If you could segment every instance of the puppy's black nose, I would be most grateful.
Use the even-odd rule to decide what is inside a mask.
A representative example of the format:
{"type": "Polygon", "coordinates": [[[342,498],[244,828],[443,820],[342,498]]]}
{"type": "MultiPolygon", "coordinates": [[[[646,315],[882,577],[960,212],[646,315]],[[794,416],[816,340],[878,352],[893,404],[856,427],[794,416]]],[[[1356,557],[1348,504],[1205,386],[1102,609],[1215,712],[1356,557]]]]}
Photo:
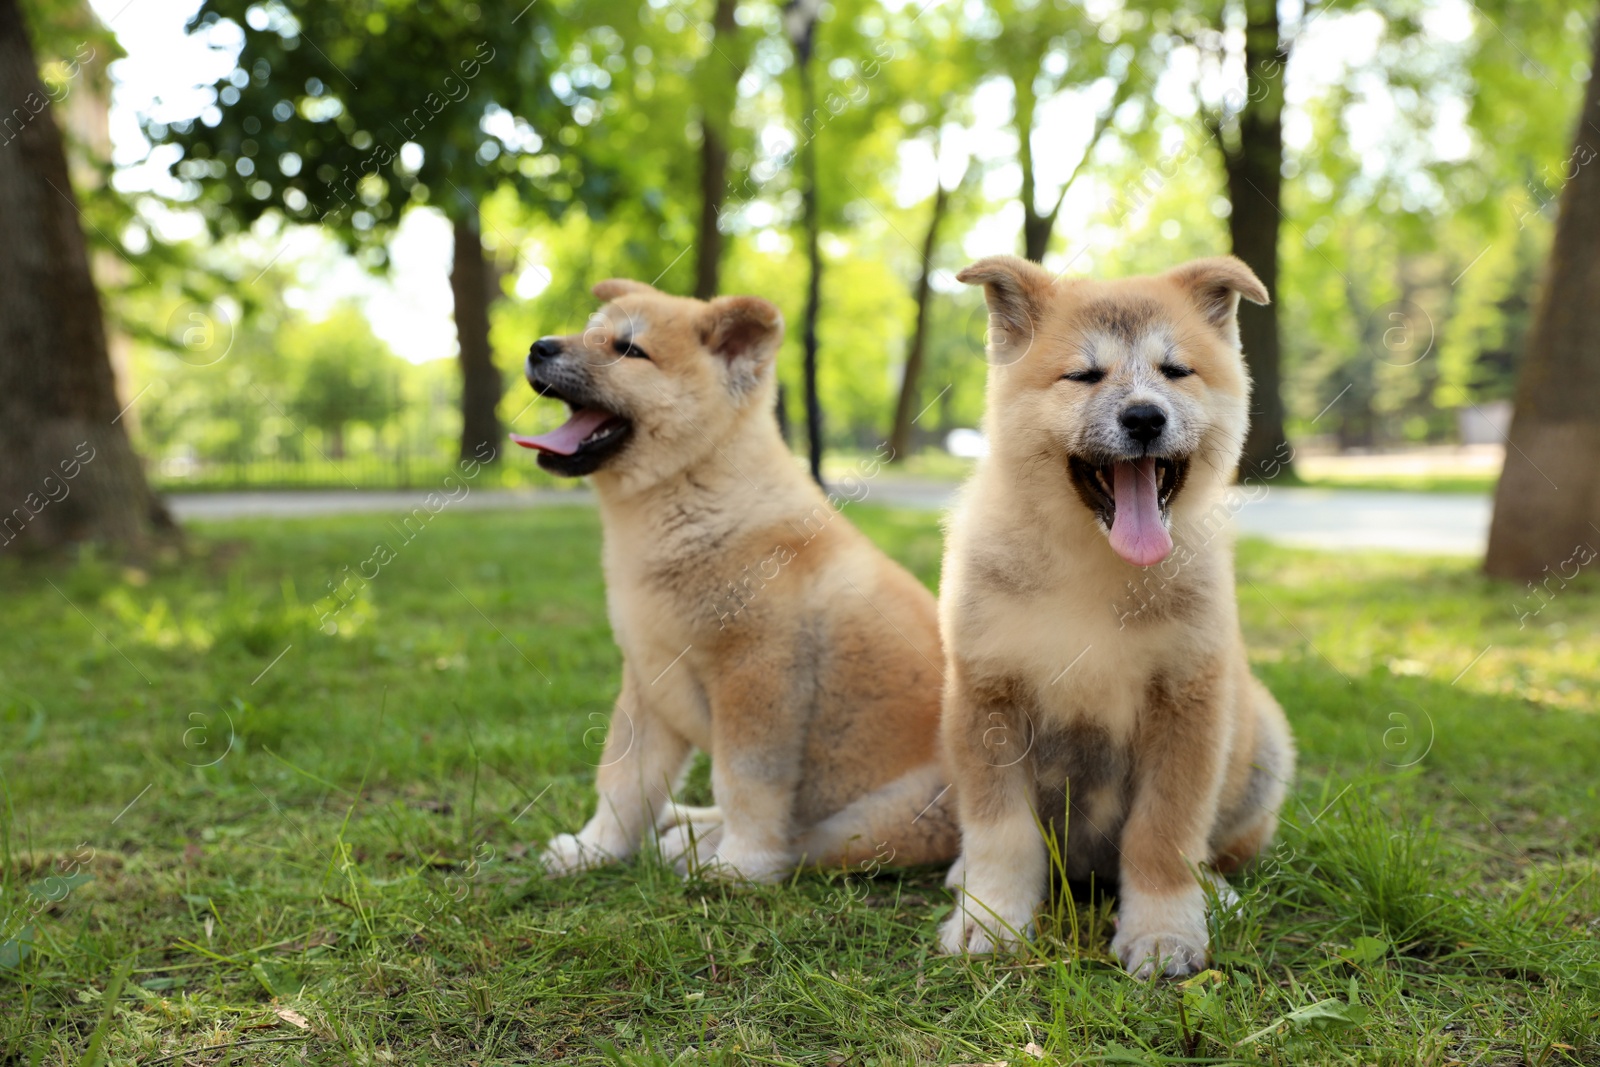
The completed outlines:
{"type": "Polygon", "coordinates": [[[530,349],[529,356],[530,362],[535,362],[557,358],[562,352],[561,342],[557,339],[552,337],[543,337],[534,342],[530,349]]]}
{"type": "Polygon", "coordinates": [[[1166,414],[1155,404],[1139,404],[1128,408],[1120,415],[1120,422],[1130,437],[1146,446],[1160,436],[1167,420],[1166,414]]]}

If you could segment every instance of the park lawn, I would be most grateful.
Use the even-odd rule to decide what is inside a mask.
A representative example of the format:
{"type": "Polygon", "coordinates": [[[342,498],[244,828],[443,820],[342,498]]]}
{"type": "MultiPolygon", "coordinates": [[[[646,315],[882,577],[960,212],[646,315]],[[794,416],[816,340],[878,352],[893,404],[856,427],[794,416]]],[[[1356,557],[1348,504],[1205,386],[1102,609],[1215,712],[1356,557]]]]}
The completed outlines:
{"type": "MultiPolygon", "coordinates": [[[[1133,983],[1108,958],[1109,904],[1088,896],[1058,903],[1027,958],[971,961],[932,954],[933,929],[950,906],[938,872],[805,874],[772,889],[682,882],[646,860],[557,882],[539,877],[537,843],[583,821],[619,666],[604,614],[595,514],[565,505],[515,513],[442,512],[407,544],[385,516],[195,526],[187,559],[136,572],[91,559],[72,564],[0,563],[0,917],[0,1064],[907,1063],[1600,1064],[1600,797],[1597,793],[1600,586],[1574,583],[1532,616],[1520,590],[1484,581],[1469,561],[1307,553],[1248,543],[1240,549],[1240,608],[1258,670],[1284,704],[1301,741],[1302,772],[1278,847],[1241,885],[1243,910],[1215,921],[1216,969],[1185,983],[1133,983]],[[394,553],[324,635],[313,602],[369,559],[381,539],[394,553]]],[[[933,514],[857,507],[849,514],[932,586],[941,548],[933,514]]],[[[689,788],[706,797],[703,765],[689,788]]]]}

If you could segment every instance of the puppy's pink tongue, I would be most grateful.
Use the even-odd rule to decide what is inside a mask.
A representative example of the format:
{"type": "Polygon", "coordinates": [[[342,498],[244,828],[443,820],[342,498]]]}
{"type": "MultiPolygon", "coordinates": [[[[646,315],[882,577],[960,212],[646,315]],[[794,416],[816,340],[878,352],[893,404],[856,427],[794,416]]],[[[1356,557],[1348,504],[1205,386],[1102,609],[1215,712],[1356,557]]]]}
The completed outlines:
{"type": "Polygon", "coordinates": [[[1156,460],[1147,457],[1136,461],[1119,461],[1115,463],[1113,483],[1115,514],[1109,540],[1114,550],[1129,563],[1142,567],[1156,564],[1165,559],[1173,549],[1172,540],[1161,519],[1157,490],[1156,460]]]}
{"type": "Polygon", "coordinates": [[[509,438],[515,443],[525,448],[565,455],[571,455],[577,451],[584,439],[613,417],[609,413],[595,409],[578,409],[573,412],[568,421],[556,429],[540,435],[529,436],[512,433],[509,438]]]}

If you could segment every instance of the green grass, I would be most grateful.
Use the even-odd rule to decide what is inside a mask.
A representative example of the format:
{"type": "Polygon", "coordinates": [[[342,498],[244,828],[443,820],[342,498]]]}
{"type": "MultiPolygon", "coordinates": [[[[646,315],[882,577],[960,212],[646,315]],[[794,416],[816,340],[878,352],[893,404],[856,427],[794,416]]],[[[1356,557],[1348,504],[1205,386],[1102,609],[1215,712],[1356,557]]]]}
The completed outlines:
{"type": "MultiPolygon", "coordinates": [[[[965,961],[932,954],[934,928],[949,906],[939,872],[803,874],[782,887],[751,889],[681,881],[645,860],[559,882],[539,877],[537,843],[582,821],[619,665],[605,618],[595,515],[579,507],[442,515],[406,546],[382,517],[209,525],[193,531],[190,557],[137,573],[98,560],[0,565],[0,1064],[104,1064],[947,1063],[1600,1064],[1600,916],[1596,585],[1572,585],[1519,629],[1513,589],[1487,583],[1465,562],[1294,552],[1247,542],[1241,550],[1240,605],[1258,670],[1287,708],[1303,748],[1302,773],[1279,845],[1241,884],[1243,909],[1215,920],[1216,968],[1187,983],[1133,983],[1109,960],[1110,904],[1099,897],[1061,900],[1026,959],[965,961]],[[311,604],[382,539],[399,551],[324,635],[311,604]]],[[[933,516],[861,507],[852,517],[933,585],[940,547],[933,516]]]]}

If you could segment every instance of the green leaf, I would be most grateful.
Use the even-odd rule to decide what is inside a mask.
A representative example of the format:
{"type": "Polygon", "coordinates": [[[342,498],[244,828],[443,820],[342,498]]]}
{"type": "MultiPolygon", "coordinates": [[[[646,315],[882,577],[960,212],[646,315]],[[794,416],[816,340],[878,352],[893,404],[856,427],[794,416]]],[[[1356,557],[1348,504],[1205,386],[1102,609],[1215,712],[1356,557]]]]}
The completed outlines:
{"type": "Polygon", "coordinates": [[[34,942],[35,928],[31,925],[26,925],[15,936],[0,943],[0,969],[15,970],[31,953],[34,942]]]}
{"type": "Polygon", "coordinates": [[[84,873],[77,873],[70,875],[53,875],[27,886],[28,894],[38,900],[50,902],[59,902],[65,899],[78,887],[92,880],[94,876],[84,873]]]}
{"type": "Polygon", "coordinates": [[[1384,958],[1389,952],[1389,943],[1381,938],[1363,936],[1357,938],[1345,958],[1357,964],[1369,964],[1384,958]]]}
{"type": "Polygon", "coordinates": [[[1252,1043],[1286,1025],[1295,1028],[1308,1028],[1322,1030],[1337,1030],[1359,1028],[1365,1024],[1369,1014],[1367,1009],[1362,1005],[1333,998],[1329,998],[1293,1011],[1236,1043],[1234,1047],[1252,1043]]]}
{"type": "Polygon", "coordinates": [[[275,998],[286,994],[276,986],[272,975],[261,963],[251,965],[250,972],[268,993],[275,998]]]}

